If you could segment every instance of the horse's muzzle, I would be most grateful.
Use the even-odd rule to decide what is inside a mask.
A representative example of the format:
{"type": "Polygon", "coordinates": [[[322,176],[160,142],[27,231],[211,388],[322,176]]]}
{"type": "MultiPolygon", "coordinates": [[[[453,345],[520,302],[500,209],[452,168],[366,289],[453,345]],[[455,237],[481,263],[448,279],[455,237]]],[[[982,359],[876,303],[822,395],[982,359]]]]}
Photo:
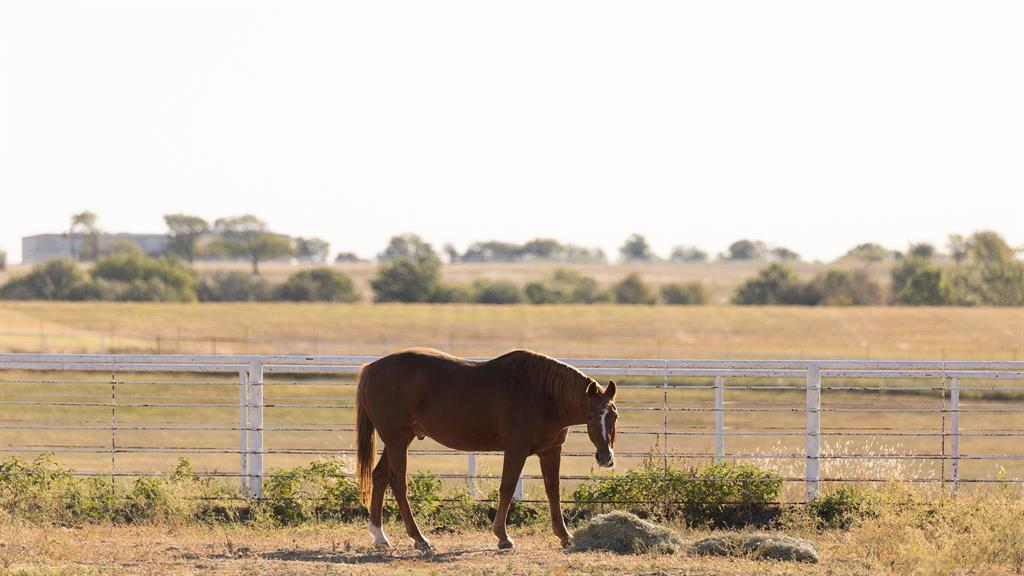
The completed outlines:
{"type": "Polygon", "coordinates": [[[610,468],[614,466],[614,454],[610,449],[607,453],[603,453],[599,452],[595,454],[596,460],[600,467],[606,468],[610,468]]]}

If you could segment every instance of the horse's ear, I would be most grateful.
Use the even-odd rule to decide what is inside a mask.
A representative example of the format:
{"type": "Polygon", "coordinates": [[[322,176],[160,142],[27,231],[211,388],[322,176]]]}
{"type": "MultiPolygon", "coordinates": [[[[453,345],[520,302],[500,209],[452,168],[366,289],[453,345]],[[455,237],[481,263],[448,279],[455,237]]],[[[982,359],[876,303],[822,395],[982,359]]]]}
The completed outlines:
{"type": "Polygon", "coordinates": [[[610,399],[614,399],[616,392],[616,384],[613,380],[609,380],[609,382],[605,390],[605,395],[610,399]]]}
{"type": "Polygon", "coordinates": [[[588,385],[586,389],[586,394],[589,396],[595,396],[599,393],[597,384],[592,380],[588,385]]]}

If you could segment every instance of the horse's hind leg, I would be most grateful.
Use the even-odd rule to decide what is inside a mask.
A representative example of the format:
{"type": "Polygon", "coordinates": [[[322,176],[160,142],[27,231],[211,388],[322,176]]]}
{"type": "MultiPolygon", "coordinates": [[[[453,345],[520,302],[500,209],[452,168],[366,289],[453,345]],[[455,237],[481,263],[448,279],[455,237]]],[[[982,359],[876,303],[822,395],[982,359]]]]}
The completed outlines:
{"type": "Polygon", "coordinates": [[[372,473],[372,482],[373,486],[369,514],[368,529],[377,547],[389,547],[390,543],[383,531],[382,514],[385,492],[389,481],[390,469],[387,446],[385,446],[378,462],[372,473]]]}
{"type": "Polygon", "coordinates": [[[390,468],[390,479],[392,490],[403,519],[408,536],[414,540],[416,549],[427,551],[432,548],[430,544],[421,533],[413,516],[407,495],[407,481],[406,477],[407,463],[407,449],[412,440],[413,435],[410,431],[407,439],[401,444],[390,443],[388,453],[390,468]]]}

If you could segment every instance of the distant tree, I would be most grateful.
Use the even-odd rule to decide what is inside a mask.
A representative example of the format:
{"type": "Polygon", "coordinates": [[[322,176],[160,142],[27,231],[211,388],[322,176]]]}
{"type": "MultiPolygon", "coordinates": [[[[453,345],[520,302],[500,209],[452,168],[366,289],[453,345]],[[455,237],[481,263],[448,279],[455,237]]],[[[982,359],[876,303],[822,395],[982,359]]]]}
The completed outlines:
{"type": "Polygon", "coordinates": [[[276,298],[280,300],[308,302],[355,302],[360,299],[360,295],[356,289],[350,277],[338,271],[327,268],[315,268],[298,272],[290,276],[276,291],[276,298]]]}
{"type": "Polygon", "coordinates": [[[637,273],[632,273],[619,282],[613,285],[612,290],[616,302],[622,304],[653,304],[657,301],[653,292],[637,273]]]}
{"type": "Polygon", "coordinates": [[[771,258],[777,261],[795,261],[800,260],[800,255],[794,251],[784,247],[777,247],[770,250],[770,254],[771,258]]]}
{"type": "Polygon", "coordinates": [[[675,246],[670,255],[669,260],[673,262],[691,262],[706,261],[709,255],[704,251],[694,246],[675,246]]]}
{"type": "Polygon", "coordinates": [[[101,255],[106,255],[128,253],[144,254],[143,250],[139,243],[133,240],[125,238],[114,238],[101,249],[101,255]]]}
{"type": "Polygon", "coordinates": [[[919,257],[910,256],[900,261],[890,272],[890,295],[894,302],[905,305],[929,305],[933,306],[949,304],[950,299],[949,289],[943,280],[942,269],[927,259],[919,257]]]}
{"type": "Polygon", "coordinates": [[[521,302],[524,298],[521,289],[512,281],[500,279],[494,280],[483,278],[479,278],[473,282],[473,290],[475,294],[475,302],[483,304],[513,304],[521,302]]]}
{"type": "Polygon", "coordinates": [[[639,234],[632,234],[620,248],[620,253],[622,260],[627,262],[646,261],[653,261],[655,257],[645,237],[639,234]]]}
{"type": "Polygon", "coordinates": [[[358,255],[353,252],[339,252],[335,258],[335,263],[355,262],[359,262],[363,261],[358,255]]]}
{"type": "Polygon", "coordinates": [[[486,241],[482,242],[476,242],[469,246],[459,259],[462,261],[473,262],[507,262],[519,260],[523,257],[522,247],[514,243],[498,241],[486,241]]]}
{"type": "Polygon", "coordinates": [[[935,255],[936,251],[934,246],[932,244],[925,242],[919,243],[911,243],[908,249],[907,254],[912,257],[922,258],[928,260],[932,259],[935,255]]]}
{"type": "Polygon", "coordinates": [[[868,276],[864,270],[849,271],[841,270],[828,270],[818,275],[810,282],[801,288],[801,303],[808,305],[836,305],[840,306],[863,305],[879,305],[883,303],[882,287],[868,276]]]}
{"type": "Polygon", "coordinates": [[[696,305],[705,304],[710,300],[710,296],[709,292],[702,282],[689,282],[687,283],[670,283],[662,285],[660,289],[661,298],[665,304],[678,305],[696,305]]]}
{"type": "Polygon", "coordinates": [[[378,257],[382,262],[378,270],[377,276],[371,281],[375,302],[430,302],[441,288],[441,262],[433,247],[415,235],[408,234],[392,238],[387,249],[378,257]]]}
{"type": "Polygon", "coordinates": [[[458,250],[450,243],[446,243],[443,247],[443,251],[449,263],[454,263],[460,261],[460,256],[458,250]]]}
{"type": "Polygon", "coordinates": [[[211,252],[234,257],[243,257],[251,262],[253,275],[259,275],[259,262],[292,255],[296,252],[291,241],[288,237],[270,232],[265,222],[252,215],[245,215],[240,217],[222,218],[215,221],[214,230],[219,236],[208,246],[211,252]]]}
{"type": "Polygon", "coordinates": [[[556,240],[548,238],[535,238],[522,246],[521,253],[525,256],[531,257],[540,260],[547,260],[564,259],[566,247],[556,240]]]}
{"type": "Polygon", "coordinates": [[[949,234],[948,239],[947,246],[951,256],[955,263],[960,263],[967,259],[970,249],[967,241],[962,235],[956,234],[949,234]]]}
{"type": "Polygon", "coordinates": [[[210,231],[210,224],[201,217],[179,213],[164,215],[164,220],[168,229],[169,241],[168,249],[171,253],[183,258],[191,265],[194,261],[197,251],[197,244],[202,235],[210,231]]]}
{"type": "Polygon", "coordinates": [[[0,271],[6,271],[7,267],[7,254],[5,250],[0,250],[0,271]]]}
{"type": "Polygon", "coordinates": [[[944,271],[950,299],[952,304],[965,305],[1024,306],[1024,263],[1016,259],[1014,251],[999,234],[989,231],[981,231],[973,234],[964,242],[965,256],[958,265],[944,271]]]}
{"type": "Polygon", "coordinates": [[[403,257],[418,259],[425,258],[437,258],[437,255],[433,247],[416,234],[408,233],[394,236],[390,240],[388,246],[376,257],[380,261],[388,261],[403,257]]]}
{"type": "Polygon", "coordinates": [[[326,241],[319,238],[304,238],[300,237],[295,239],[295,243],[296,255],[299,259],[311,262],[326,263],[330,250],[330,244],[326,241]]]}
{"type": "Polygon", "coordinates": [[[867,266],[873,263],[883,261],[892,257],[892,252],[878,244],[872,243],[863,243],[852,248],[842,257],[844,258],[862,261],[867,266]]]}
{"type": "Polygon", "coordinates": [[[83,261],[93,260],[100,255],[100,231],[97,225],[97,215],[89,210],[80,213],[72,215],[69,233],[71,240],[72,259],[83,261]],[[77,240],[83,233],[85,237],[85,242],[80,244],[77,240]]]}
{"type": "Polygon", "coordinates": [[[1015,256],[1015,252],[1002,237],[998,233],[991,231],[979,231],[972,234],[967,241],[968,254],[971,259],[977,262],[1005,262],[1013,260],[1015,256]]]}
{"type": "Polygon", "coordinates": [[[725,257],[726,260],[738,261],[739,260],[764,260],[767,255],[767,247],[762,241],[754,241],[746,239],[742,239],[731,244],[728,249],[728,253],[725,257]]]}
{"type": "Polygon", "coordinates": [[[759,271],[756,277],[748,280],[738,286],[732,297],[732,303],[742,305],[763,305],[798,304],[801,300],[799,281],[794,271],[789,266],[779,263],[773,263],[759,271]]]}

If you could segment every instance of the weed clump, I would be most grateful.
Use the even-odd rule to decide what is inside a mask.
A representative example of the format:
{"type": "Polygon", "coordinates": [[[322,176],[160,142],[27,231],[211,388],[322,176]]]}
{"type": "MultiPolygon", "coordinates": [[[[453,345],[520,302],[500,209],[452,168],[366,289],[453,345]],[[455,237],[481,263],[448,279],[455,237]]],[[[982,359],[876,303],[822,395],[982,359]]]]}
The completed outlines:
{"type": "Polygon", "coordinates": [[[617,511],[599,515],[584,525],[574,534],[571,552],[581,552],[595,550],[607,550],[621,554],[632,554],[650,552],[674,554],[682,547],[682,541],[672,530],[652,523],[626,512],[617,511]]]}

